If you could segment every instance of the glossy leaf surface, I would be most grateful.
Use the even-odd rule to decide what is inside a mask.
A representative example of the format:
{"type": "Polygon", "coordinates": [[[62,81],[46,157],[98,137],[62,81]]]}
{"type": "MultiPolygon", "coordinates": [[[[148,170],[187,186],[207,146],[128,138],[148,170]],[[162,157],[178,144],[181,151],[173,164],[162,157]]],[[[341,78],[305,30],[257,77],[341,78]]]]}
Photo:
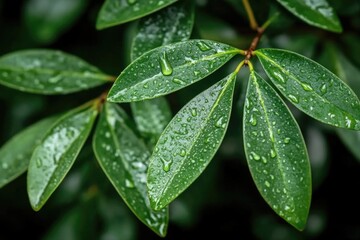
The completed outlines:
{"type": "Polygon", "coordinates": [[[137,58],[146,52],[157,47],[163,46],[171,43],[178,42],[189,39],[191,34],[194,22],[194,8],[193,1],[185,0],[186,1],[181,1],[159,11],[145,18],[141,19],[138,26],[138,30],[133,40],[131,56],[133,60],[137,58]]]}
{"type": "Polygon", "coordinates": [[[151,158],[148,173],[148,193],[150,198],[151,206],[155,209],[160,209],[166,206],[187,188],[204,170],[214,156],[221,143],[227,128],[231,112],[233,92],[235,83],[236,74],[233,73],[197,96],[188,103],[179,111],[166,128],[160,137],[151,158]]]}
{"type": "Polygon", "coordinates": [[[360,103],[358,98],[346,84],[335,75],[325,68],[317,63],[303,56],[289,51],[277,49],[261,49],[256,51],[256,55],[264,68],[266,73],[275,85],[284,95],[288,99],[298,108],[310,116],[318,120],[331,125],[343,128],[360,130],[360,103]]]}
{"type": "Polygon", "coordinates": [[[134,102],[131,103],[132,112],[134,113],[134,118],[137,125],[139,131],[146,137],[150,137],[154,136],[159,137],[162,132],[170,121],[172,116],[169,104],[165,98],[160,97],[153,99],[144,101],[134,102]]]}
{"type": "Polygon", "coordinates": [[[206,40],[189,40],[160,47],[150,51],[135,60],[122,72],[115,82],[110,91],[108,97],[108,101],[115,102],[124,102],[137,101],[154,98],[160,96],[176,91],[204,78],[216,70],[228,61],[235,55],[239,53],[240,50],[230,46],[212,41],[206,40]]]}
{"type": "Polygon", "coordinates": [[[107,103],[104,108],[99,121],[93,141],[94,151],[100,165],[111,182],[121,197],[138,218],[145,224],[155,232],[161,236],[165,236],[168,222],[168,209],[163,209],[157,212],[151,209],[146,187],[146,174],[150,153],[146,146],[134,133],[127,125],[128,118],[123,110],[115,104],[107,103]]]}
{"type": "Polygon", "coordinates": [[[0,150],[0,188],[7,184],[19,176],[27,170],[30,158],[35,147],[40,141],[40,140],[44,135],[44,131],[49,128],[54,122],[56,118],[52,117],[40,121],[30,126],[17,134],[12,138],[4,144],[0,150]]]}
{"type": "Polygon", "coordinates": [[[275,212],[296,228],[301,230],[305,227],[309,210],[311,198],[311,178],[310,165],[305,144],[299,128],[294,118],[278,94],[258,75],[254,72],[252,72],[249,80],[246,98],[243,122],[244,131],[244,147],[249,168],[254,181],[260,193],[265,200],[275,212]]]}
{"type": "Polygon", "coordinates": [[[342,28],[339,20],[333,8],[329,5],[327,0],[277,0],[280,4],[284,6],[286,9],[305,22],[311,25],[327,30],[335,32],[341,32],[342,28]]]}
{"type": "Polygon", "coordinates": [[[25,23],[30,33],[37,42],[44,43],[49,43],[54,41],[58,37],[66,30],[72,26],[75,22],[81,15],[87,4],[87,0],[59,0],[55,1],[49,0],[30,0],[26,2],[24,10],[24,14],[25,23]]]}
{"type": "Polygon", "coordinates": [[[103,29],[137,19],[138,18],[145,16],[149,14],[167,6],[177,1],[178,0],[164,0],[160,1],[150,0],[106,0],[102,6],[97,18],[96,27],[98,29],[103,29]]]}
{"type": "MultiPolygon", "coordinates": [[[[332,44],[326,44],[321,60],[332,71],[353,89],[358,97],[360,94],[360,83],[359,78],[360,74],[360,70],[355,67],[343,54],[340,49],[336,48],[336,46],[332,44]]],[[[360,162],[360,131],[355,131],[343,129],[336,129],[338,135],[342,141],[360,162]]]]}
{"type": "MultiPolygon", "coordinates": [[[[137,32],[134,38],[131,52],[132,60],[134,60],[146,52],[153,49],[164,45],[189,39],[191,34],[194,20],[194,7],[192,1],[181,1],[140,20],[137,32]]],[[[171,119],[172,116],[169,104],[168,104],[166,99],[162,97],[158,97],[150,100],[134,102],[131,103],[131,107],[138,129],[142,135],[150,140],[150,145],[154,145],[162,132],[171,119]]]]}
{"type": "Polygon", "coordinates": [[[46,202],[62,181],[73,164],[88,136],[90,132],[95,119],[98,113],[94,106],[85,105],[69,112],[59,119],[47,132],[34,151],[29,164],[27,179],[27,186],[30,203],[34,210],[38,211],[46,202]]]}
{"type": "Polygon", "coordinates": [[[43,94],[65,94],[95,87],[99,85],[104,84],[110,81],[111,77],[102,73],[96,68],[81,59],[77,57],[60,51],[50,50],[25,50],[11,53],[0,57],[0,84],[22,91],[43,94]]]}

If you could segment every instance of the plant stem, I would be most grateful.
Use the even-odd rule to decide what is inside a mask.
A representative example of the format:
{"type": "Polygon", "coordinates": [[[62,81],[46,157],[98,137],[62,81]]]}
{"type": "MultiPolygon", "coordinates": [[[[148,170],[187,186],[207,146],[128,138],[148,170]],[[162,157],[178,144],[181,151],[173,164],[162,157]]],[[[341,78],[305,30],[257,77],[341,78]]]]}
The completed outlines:
{"type": "Polygon", "coordinates": [[[247,13],[250,23],[250,27],[254,30],[257,30],[258,28],[258,24],[256,20],[252,9],[249,3],[249,0],[243,0],[243,4],[247,13]]]}
{"type": "Polygon", "coordinates": [[[260,40],[262,35],[263,35],[265,29],[261,28],[258,28],[257,30],[257,34],[252,41],[248,50],[244,52],[246,53],[245,58],[245,64],[247,64],[250,59],[253,55],[253,51],[255,51],[258,44],[260,40]]]}

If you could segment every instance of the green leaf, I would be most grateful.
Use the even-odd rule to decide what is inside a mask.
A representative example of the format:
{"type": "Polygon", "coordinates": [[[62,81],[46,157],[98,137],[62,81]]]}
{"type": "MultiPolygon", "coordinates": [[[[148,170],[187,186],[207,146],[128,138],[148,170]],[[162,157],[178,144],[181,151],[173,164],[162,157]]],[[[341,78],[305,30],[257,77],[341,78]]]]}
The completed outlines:
{"type": "Polygon", "coordinates": [[[162,97],[144,101],[134,102],[131,103],[131,107],[137,127],[141,134],[145,137],[149,138],[153,138],[153,137],[157,140],[160,135],[170,121],[172,117],[170,107],[166,99],[162,97]]]}
{"type": "Polygon", "coordinates": [[[127,125],[128,118],[123,110],[115,104],[110,103],[106,103],[100,118],[93,141],[93,146],[95,154],[101,167],[121,197],[139,219],[161,237],[166,235],[168,220],[168,209],[163,209],[160,211],[155,211],[151,209],[149,199],[147,195],[146,180],[146,174],[148,162],[150,154],[146,146],[134,133],[127,125]]]}
{"type": "Polygon", "coordinates": [[[152,13],[173,3],[178,0],[164,0],[160,1],[138,0],[106,0],[102,6],[100,10],[99,14],[97,18],[96,27],[98,30],[106,28],[127,22],[140,18],[152,13]]]}
{"type": "Polygon", "coordinates": [[[294,118],[278,94],[258,75],[252,71],[248,85],[243,122],[244,144],[248,165],[254,181],[261,195],[274,211],[297,229],[301,230],[305,227],[310,206],[311,196],[311,178],[310,165],[305,144],[300,130],[294,118]]]}
{"type": "Polygon", "coordinates": [[[38,211],[45,203],[60,184],[73,164],[88,136],[98,112],[95,106],[86,104],[69,112],[62,117],[50,128],[34,151],[29,164],[27,179],[27,186],[30,203],[34,210],[38,211]]]}
{"type": "Polygon", "coordinates": [[[236,73],[233,73],[194,98],[179,111],[166,128],[158,141],[150,161],[148,172],[148,192],[152,208],[156,209],[160,209],[166,206],[187,188],[204,170],[214,156],[221,143],[227,128],[231,112],[233,92],[235,83],[236,73]]]}
{"type": "Polygon", "coordinates": [[[320,121],[337,127],[360,130],[360,103],[358,98],[348,86],[335,75],[325,68],[317,63],[303,56],[289,51],[277,49],[260,49],[255,52],[266,72],[276,87],[298,108],[310,116],[320,121]]]}
{"type": "Polygon", "coordinates": [[[134,60],[146,52],[155,48],[172,43],[186,40],[190,38],[194,22],[194,1],[185,0],[174,4],[158,12],[140,20],[137,32],[134,38],[132,47],[131,58],[134,60]]]}
{"type": "MultiPolygon", "coordinates": [[[[358,96],[360,93],[360,83],[358,78],[360,75],[360,70],[355,67],[342,53],[340,49],[337,49],[335,45],[327,43],[321,58],[329,68],[331,70],[345,82],[354,89],[355,92],[358,96]]],[[[343,129],[336,129],[338,135],[342,141],[357,159],[360,161],[360,147],[359,149],[360,141],[360,132],[343,129]]]]}
{"type": "MultiPolygon", "coordinates": [[[[137,58],[146,52],[160,46],[189,39],[191,34],[194,21],[194,5],[192,1],[181,1],[143,19],[139,23],[138,30],[134,38],[133,42],[131,55],[133,60],[137,58]]],[[[166,99],[161,97],[144,101],[132,102],[131,106],[138,129],[144,137],[149,138],[150,141],[150,145],[154,145],[162,132],[171,119],[172,116],[169,105],[166,99]]]]}
{"type": "Polygon", "coordinates": [[[240,50],[222,43],[206,40],[190,40],[159,47],[144,54],[129,65],[119,76],[110,90],[108,97],[108,101],[115,102],[126,102],[137,101],[154,98],[160,96],[176,91],[204,78],[216,70],[228,61],[234,56],[239,53],[240,50]]]}
{"type": "Polygon", "coordinates": [[[47,0],[30,0],[26,2],[23,14],[26,26],[33,37],[36,41],[42,43],[50,43],[57,39],[61,34],[71,27],[80,16],[87,4],[87,0],[59,0],[55,1],[47,0]]]}
{"type": "Polygon", "coordinates": [[[110,81],[112,77],[104,74],[94,67],[77,57],[60,51],[50,50],[26,50],[15,52],[5,55],[0,58],[0,84],[22,91],[43,94],[61,94],[70,93],[87,89],[92,88],[110,81]]]}
{"type": "Polygon", "coordinates": [[[342,32],[341,24],[335,12],[331,6],[330,6],[326,0],[318,0],[314,1],[308,0],[302,1],[304,0],[276,0],[289,11],[300,19],[309,24],[329,31],[338,32],[342,32]]]}
{"type": "Polygon", "coordinates": [[[0,150],[0,188],[4,186],[10,182],[15,179],[27,170],[30,158],[34,149],[39,141],[44,135],[44,130],[48,129],[55,121],[56,117],[51,117],[40,121],[23,130],[8,141],[4,144],[0,150]]]}

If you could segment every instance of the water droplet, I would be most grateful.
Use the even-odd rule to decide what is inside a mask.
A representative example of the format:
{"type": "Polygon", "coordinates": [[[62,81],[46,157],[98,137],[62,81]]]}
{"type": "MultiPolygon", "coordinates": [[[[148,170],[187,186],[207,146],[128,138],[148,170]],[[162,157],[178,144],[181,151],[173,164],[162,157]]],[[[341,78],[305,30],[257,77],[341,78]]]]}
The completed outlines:
{"type": "Polygon", "coordinates": [[[215,124],[216,127],[219,128],[225,128],[226,124],[225,122],[224,124],[224,117],[220,117],[215,124]]]}
{"type": "Polygon", "coordinates": [[[197,43],[197,45],[201,51],[207,51],[211,49],[211,47],[204,42],[201,41],[197,43]]]}
{"type": "Polygon", "coordinates": [[[309,84],[303,83],[301,85],[304,90],[307,91],[313,91],[313,89],[309,84]]]}
{"type": "Polygon", "coordinates": [[[134,184],[131,180],[127,179],[125,179],[125,186],[128,188],[134,188],[134,184]]]}
{"type": "Polygon", "coordinates": [[[275,142],[275,140],[274,135],[272,131],[269,131],[270,138],[271,142],[275,142]]]}
{"type": "Polygon", "coordinates": [[[155,153],[159,152],[159,148],[157,147],[155,147],[154,151],[155,153]]]}
{"type": "Polygon", "coordinates": [[[274,149],[271,149],[270,154],[271,158],[275,158],[277,154],[276,153],[274,149]]]}
{"type": "Polygon", "coordinates": [[[194,71],[194,75],[196,76],[200,74],[200,72],[198,71],[194,71]]]}
{"type": "Polygon", "coordinates": [[[186,151],[183,149],[181,150],[179,155],[182,157],[185,157],[186,155],[186,151]]]}
{"type": "MultiPolygon", "coordinates": [[[[185,82],[177,78],[174,78],[172,81],[172,82],[180,85],[184,85],[185,83],[185,82]]],[[[171,74],[170,72],[169,76],[171,74]]]]}
{"type": "Polygon", "coordinates": [[[265,183],[266,187],[270,187],[272,185],[267,181],[265,181],[265,183]]]}
{"type": "Polygon", "coordinates": [[[148,89],[149,85],[148,87],[148,83],[145,83],[143,86],[144,89],[148,89]]]}
{"type": "Polygon", "coordinates": [[[138,0],[127,0],[128,4],[131,5],[135,4],[137,1],[138,0]]]}
{"type": "Polygon", "coordinates": [[[51,83],[57,83],[63,79],[61,75],[56,75],[56,76],[49,78],[48,82],[49,81],[51,83]]]}
{"type": "Polygon", "coordinates": [[[162,56],[160,58],[160,65],[162,73],[164,76],[168,76],[172,74],[173,70],[172,67],[167,58],[166,52],[164,52],[162,56]]]}
{"type": "Polygon", "coordinates": [[[349,116],[345,116],[345,124],[347,128],[351,128],[352,126],[352,120],[347,117],[349,116]]]}
{"type": "Polygon", "coordinates": [[[291,208],[287,205],[285,205],[284,209],[285,211],[289,211],[290,209],[291,208]]]}
{"type": "Polygon", "coordinates": [[[197,115],[197,109],[196,108],[192,108],[191,111],[191,115],[194,117],[198,116],[197,115]]]}
{"type": "Polygon", "coordinates": [[[282,73],[274,72],[273,73],[277,78],[279,80],[283,83],[287,83],[286,82],[284,78],[281,74],[282,73]]]}
{"type": "Polygon", "coordinates": [[[261,157],[257,154],[255,152],[251,152],[252,158],[257,161],[261,159],[261,157]]]}
{"type": "Polygon", "coordinates": [[[288,98],[294,103],[298,103],[299,101],[297,97],[293,95],[288,95],[288,98]]]}
{"type": "Polygon", "coordinates": [[[321,93],[324,94],[327,92],[327,85],[325,84],[323,84],[320,89],[321,93]]]}
{"type": "Polygon", "coordinates": [[[249,121],[251,125],[256,126],[257,124],[257,120],[255,116],[253,114],[252,116],[251,114],[250,119],[249,121]]]}
{"type": "Polygon", "coordinates": [[[170,168],[172,164],[172,160],[166,161],[165,159],[161,158],[161,160],[163,164],[163,169],[165,172],[169,172],[170,168]]]}
{"type": "Polygon", "coordinates": [[[42,159],[40,158],[39,157],[36,161],[36,165],[38,168],[42,167],[43,163],[42,164],[42,159]]]}
{"type": "Polygon", "coordinates": [[[9,167],[7,163],[2,163],[2,168],[5,170],[9,168],[7,167],[9,167]]]}
{"type": "Polygon", "coordinates": [[[290,138],[288,137],[284,139],[284,143],[286,143],[286,144],[290,142],[290,138]]]}
{"type": "Polygon", "coordinates": [[[267,159],[266,158],[262,156],[261,158],[263,163],[266,164],[267,163],[267,159]]]}

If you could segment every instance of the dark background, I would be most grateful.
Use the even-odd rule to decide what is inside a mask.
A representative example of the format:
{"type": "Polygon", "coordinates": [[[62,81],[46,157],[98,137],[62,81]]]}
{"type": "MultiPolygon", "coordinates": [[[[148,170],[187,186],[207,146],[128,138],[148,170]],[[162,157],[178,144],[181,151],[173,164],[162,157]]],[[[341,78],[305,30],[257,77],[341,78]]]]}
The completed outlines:
{"type": "MultiPolygon", "coordinates": [[[[240,74],[230,127],[222,146],[210,165],[195,183],[170,205],[170,222],[166,239],[193,239],[213,237],[224,239],[360,239],[360,198],[358,192],[360,188],[360,163],[340,139],[333,128],[320,123],[292,109],[302,130],[308,147],[313,173],[313,195],[308,224],[303,232],[297,231],[274,213],[261,197],[252,181],[243,152],[241,123],[242,103],[242,93],[247,80],[247,69],[243,69],[240,74]]],[[[39,212],[32,211],[26,192],[26,173],[0,190],[0,240],[25,238],[32,239],[160,239],[138,220],[124,204],[100,169],[92,152],[90,139],[71,171],[43,209],[39,212]]],[[[86,0],[76,20],[52,40],[38,40],[25,16],[27,1],[15,0],[0,0],[0,55],[23,49],[36,48],[58,49],[80,57],[107,73],[116,76],[128,65],[131,35],[136,24],[132,22],[100,31],[95,30],[95,23],[102,1],[86,0]]],[[[330,33],[310,26],[298,20],[276,4],[270,4],[266,1],[253,1],[255,14],[259,22],[265,22],[270,10],[279,9],[281,18],[271,26],[262,39],[261,45],[289,49],[319,61],[326,42],[332,41],[359,70],[360,64],[356,54],[360,52],[360,2],[350,1],[330,1],[339,14],[344,30],[342,34],[330,33]]],[[[109,86],[102,87],[80,93],[57,96],[45,96],[22,93],[0,85],[0,141],[1,145],[21,129],[46,116],[66,111],[88,100],[96,97],[109,86]]],[[[251,31],[241,5],[230,1],[214,1],[198,1],[193,38],[206,38],[220,41],[246,49],[255,33],[251,31]]],[[[174,113],[192,97],[229,73],[239,59],[235,59],[213,75],[189,88],[167,96],[174,113]]]]}

